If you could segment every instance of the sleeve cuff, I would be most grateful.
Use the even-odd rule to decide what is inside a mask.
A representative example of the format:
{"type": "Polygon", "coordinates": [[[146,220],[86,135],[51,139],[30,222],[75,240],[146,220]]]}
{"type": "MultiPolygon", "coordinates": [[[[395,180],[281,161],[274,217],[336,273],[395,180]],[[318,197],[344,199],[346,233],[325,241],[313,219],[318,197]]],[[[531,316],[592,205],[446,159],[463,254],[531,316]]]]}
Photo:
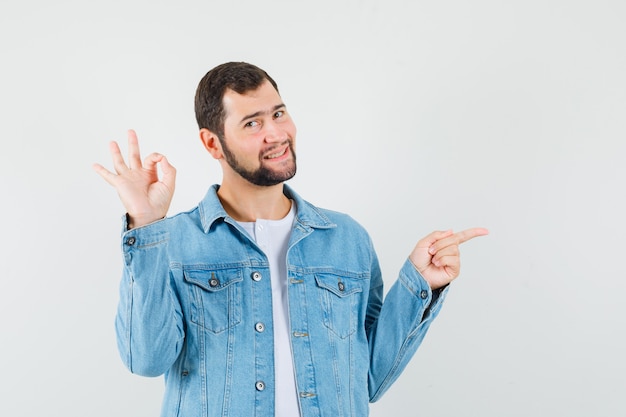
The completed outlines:
{"type": "Polygon", "coordinates": [[[433,290],[431,289],[429,284],[409,259],[407,259],[402,269],[401,276],[406,287],[416,296],[423,300],[425,311],[422,319],[425,320],[437,314],[440,309],[449,289],[449,284],[443,287],[433,290]]]}

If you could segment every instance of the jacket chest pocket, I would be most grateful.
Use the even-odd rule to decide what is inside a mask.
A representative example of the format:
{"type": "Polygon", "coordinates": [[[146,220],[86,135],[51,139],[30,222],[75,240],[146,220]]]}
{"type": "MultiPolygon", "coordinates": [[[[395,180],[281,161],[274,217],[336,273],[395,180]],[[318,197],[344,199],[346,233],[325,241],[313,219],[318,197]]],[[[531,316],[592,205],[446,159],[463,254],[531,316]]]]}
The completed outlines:
{"type": "Polygon", "coordinates": [[[229,269],[215,269],[187,270],[183,272],[185,281],[190,284],[189,288],[191,300],[190,313],[190,320],[195,323],[213,333],[220,333],[241,323],[241,282],[243,281],[242,272],[238,267],[229,269]]]}
{"type": "Polygon", "coordinates": [[[319,290],[320,300],[322,308],[323,322],[326,327],[341,338],[345,338],[353,334],[357,328],[360,295],[362,291],[363,280],[342,277],[332,274],[315,274],[316,283],[319,290]]]}

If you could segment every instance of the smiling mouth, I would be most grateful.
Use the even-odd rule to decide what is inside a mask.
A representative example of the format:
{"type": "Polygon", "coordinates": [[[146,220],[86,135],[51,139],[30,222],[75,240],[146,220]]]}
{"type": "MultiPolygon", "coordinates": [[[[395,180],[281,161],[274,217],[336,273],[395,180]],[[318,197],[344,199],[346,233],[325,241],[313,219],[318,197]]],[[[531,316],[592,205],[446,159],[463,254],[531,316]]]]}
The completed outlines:
{"type": "Polygon", "coordinates": [[[264,159],[273,159],[278,158],[282,156],[287,152],[288,146],[287,146],[281,151],[277,152],[264,156],[264,159]]]}

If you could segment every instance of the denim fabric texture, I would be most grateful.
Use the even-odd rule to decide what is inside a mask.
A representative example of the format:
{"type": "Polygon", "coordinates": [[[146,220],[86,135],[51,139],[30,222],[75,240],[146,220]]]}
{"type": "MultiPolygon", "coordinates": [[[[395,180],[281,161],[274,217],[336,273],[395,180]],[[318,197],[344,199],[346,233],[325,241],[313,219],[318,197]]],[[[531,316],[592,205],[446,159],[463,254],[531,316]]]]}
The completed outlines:
{"type": "MultiPolygon", "coordinates": [[[[274,417],[273,332],[269,264],[263,252],[240,226],[226,213],[217,196],[218,185],[214,185],[195,209],[128,231],[123,226],[122,243],[124,266],[116,324],[118,347],[123,362],[133,373],[152,377],[164,374],[165,384],[161,417],[274,417]]],[[[422,341],[430,324],[439,311],[447,290],[431,291],[427,283],[407,259],[397,279],[383,300],[383,282],[378,262],[370,237],[360,225],[347,215],[314,207],[285,185],[284,193],[295,201],[297,210],[287,256],[289,318],[298,396],[302,417],[364,417],[368,415],[368,403],[379,399],[401,373],[422,341]]]]}

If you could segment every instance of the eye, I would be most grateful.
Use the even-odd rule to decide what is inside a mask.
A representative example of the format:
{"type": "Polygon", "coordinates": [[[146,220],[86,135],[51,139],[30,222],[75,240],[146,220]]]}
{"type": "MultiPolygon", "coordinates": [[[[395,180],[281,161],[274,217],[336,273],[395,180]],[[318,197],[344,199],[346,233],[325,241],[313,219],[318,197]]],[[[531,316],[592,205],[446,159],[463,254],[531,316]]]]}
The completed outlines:
{"type": "Polygon", "coordinates": [[[275,119],[278,118],[283,117],[285,112],[283,110],[279,110],[274,113],[274,117],[275,119]]]}
{"type": "Polygon", "coordinates": [[[248,127],[255,127],[259,125],[260,124],[256,121],[250,121],[248,122],[243,126],[248,127]]]}

